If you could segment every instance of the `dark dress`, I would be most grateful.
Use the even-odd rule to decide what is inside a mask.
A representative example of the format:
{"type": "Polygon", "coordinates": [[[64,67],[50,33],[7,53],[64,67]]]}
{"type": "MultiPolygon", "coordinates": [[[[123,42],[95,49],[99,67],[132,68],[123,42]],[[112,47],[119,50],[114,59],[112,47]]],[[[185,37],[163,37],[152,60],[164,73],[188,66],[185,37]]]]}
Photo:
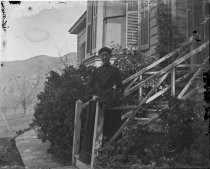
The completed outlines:
{"type": "MultiPolygon", "coordinates": [[[[117,106],[119,103],[119,93],[123,93],[123,90],[121,76],[118,68],[113,67],[115,66],[108,65],[104,65],[100,67],[95,69],[94,70],[91,77],[89,82],[89,86],[92,90],[93,95],[96,95],[100,97],[98,98],[103,98],[108,92],[108,95],[112,94],[111,103],[112,106],[117,106]],[[114,91],[112,87],[116,84],[116,88],[114,91]]],[[[95,112],[96,102],[94,101],[89,101],[89,106],[87,110],[86,122],[85,127],[85,133],[83,138],[82,143],[81,151],[79,159],[83,162],[90,165],[91,157],[92,146],[93,136],[94,126],[95,116],[95,112]]],[[[105,108],[104,117],[103,137],[110,139],[116,132],[120,127],[121,125],[121,112],[119,111],[114,111],[106,110],[105,108]]]]}

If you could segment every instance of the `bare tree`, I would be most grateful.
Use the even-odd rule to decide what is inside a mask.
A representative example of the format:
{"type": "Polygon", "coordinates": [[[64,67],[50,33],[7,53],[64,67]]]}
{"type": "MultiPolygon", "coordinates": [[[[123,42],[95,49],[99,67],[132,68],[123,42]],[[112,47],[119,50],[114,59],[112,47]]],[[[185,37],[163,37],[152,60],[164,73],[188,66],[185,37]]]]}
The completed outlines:
{"type": "Polygon", "coordinates": [[[70,65],[69,61],[70,63],[70,58],[69,60],[68,55],[61,56],[59,52],[59,62],[58,67],[59,65],[59,70],[61,71],[69,66],[70,65]]]}
{"type": "Polygon", "coordinates": [[[35,98],[38,93],[38,89],[40,88],[41,82],[41,77],[40,75],[36,75],[33,77],[26,77],[20,78],[22,77],[15,78],[15,80],[17,87],[18,97],[20,104],[21,105],[23,109],[24,114],[25,116],[28,109],[32,104],[34,102],[35,98]]]}
{"type": "Polygon", "coordinates": [[[10,106],[12,109],[14,113],[15,115],[16,113],[20,103],[18,99],[16,97],[12,97],[10,100],[10,106]]]}
{"type": "Polygon", "coordinates": [[[69,57],[69,54],[68,53],[62,56],[59,48],[57,46],[58,54],[58,59],[55,63],[55,67],[58,68],[59,71],[62,72],[63,72],[63,70],[71,65],[74,65],[72,64],[76,61],[73,60],[77,58],[73,58],[69,57]]]}

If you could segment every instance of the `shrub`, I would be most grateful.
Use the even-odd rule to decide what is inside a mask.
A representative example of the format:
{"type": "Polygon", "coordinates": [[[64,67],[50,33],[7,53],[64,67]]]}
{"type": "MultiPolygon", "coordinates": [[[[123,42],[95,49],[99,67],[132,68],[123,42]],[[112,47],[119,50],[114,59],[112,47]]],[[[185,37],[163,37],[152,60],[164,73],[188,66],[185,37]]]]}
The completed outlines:
{"type": "Polygon", "coordinates": [[[204,111],[202,105],[198,104],[193,101],[185,100],[187,101],[182,100],[172,97],[168,97],[169,103],[168,109],[164,109],[160,111],[161,127],[163,131],[156,131],[152,129],[148,125],[140,126],[136,125],[135,122],[131,122],[126,128],[123,133],[122,139],[117,142],[111,143],[104,143],[98,151],[98,164],[99,164],[106,168],[114,168],[120,165],[125,164],[130,166],[131,164],[146,165],[150,165],[154,164],[157,166],[171,165],[169,166],[186,165],[207,166],[209,161],[208,156],[209,149],[208,142],[208,137],[203,134],[207,129],[207,125],[205,125],[202,119],[204,111]]]}
{"type": "Polygon", "coordinates": [[[74,124],[75,106],[75,102],[79,99],[85,102],[88,100],[89,94],[86,85],[88,79],[91,72],[92,67],[88,68],[82,66],[77,69],[71,66],[64,69],[63,74],[59,75],[57,72],[51,71],[45,83],[45,87],[43,92],[41,92],[38,96],[39,103],[36,104],[35,109],[34,119],[33,123],[38,126],[38,137],[44,142],[48,141],[51,143],[49,151],[56,156],[65,161],[71,161],[72,149],[73,138],[74,124]]]}
{"type": "MultiPolygon", "coordinates": [[[[121,45],[116,44],[112,43],[113,52],[114,58],[116,58],[115,62],[115,66],[118,67],[121,73],[122,79],[123,80],[127,78],[132,75],[141,70],[152,63],[158,59],[159,58],[155,55],[151,56],[147,56],[139,50],[137,50],[130,48],[126,49],[122,49],[121,45]]],[[[137,90],[135,91],[124,99],[124,103],[122,104],[134,104],[132,105],[140,103],[139,102],[139,91],[137,90]]],[[[143,86],[143,95],[150,87],[150,86],[156,82],[156,79],[153,79],[155,80],[149,82],[143,86]]],[[[140,81],[138,80],[132,85],[134,85],[140,81]]],[[[127,87],[129,83],[124,86],[125,88],[127,87]]]]}

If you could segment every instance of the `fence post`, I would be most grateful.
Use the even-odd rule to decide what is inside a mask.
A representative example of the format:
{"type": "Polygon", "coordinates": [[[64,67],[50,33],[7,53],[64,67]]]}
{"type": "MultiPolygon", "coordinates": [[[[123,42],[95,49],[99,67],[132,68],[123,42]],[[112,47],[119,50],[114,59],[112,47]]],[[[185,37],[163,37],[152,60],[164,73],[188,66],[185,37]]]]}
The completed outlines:
{"type": "Polygon", "coordinates": [[[104,106],[102,107],[99,106],[99,102],[97,102],[96,105],[96,109],[95,120],[94,127],[93,142],[92,146],[91,163],[91,169],[93,169],[95,160],[96,152],[95,152],[100,145],[101,142],[102,144],[103,132],[104,116],[104,106]]]}
{"type": "Polygon", "coordinates": [[[75,113],[74,128],[73,144],[72,153],[72,165],[76,166],[76,159],[75,155],[79,155],[80,144],[80,140],[81,124],[81,118],[80,118],[82,110],[82,104],[83,104],[81,100],[79,100],[76,102],[75,109],[75,113]]]}
{"type": "Polygon", "coordinates": [[[175,68],[173,68],[171,72],[171,96],[175,96],[175,68]]]}

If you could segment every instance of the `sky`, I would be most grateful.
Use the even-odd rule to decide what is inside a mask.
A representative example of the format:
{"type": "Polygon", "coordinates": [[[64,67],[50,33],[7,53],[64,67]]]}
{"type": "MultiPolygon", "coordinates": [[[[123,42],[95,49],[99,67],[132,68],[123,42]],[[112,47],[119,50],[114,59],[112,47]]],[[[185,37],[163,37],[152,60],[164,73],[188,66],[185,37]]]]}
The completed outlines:
{"type": "Polygon", "coordinates": [[[68,1],[64,2],[56,1],[51,2],[45,1],[22,1],[20,5],[10,5],[8,1],[5,4],[5,9],[7,17],[7,25],[9,27],[5,34],[1,29],[1,43],[4,39],[6,42],[5,48],[1,46],[1,61],[23,60],[39,55],[46,55],[50,56],[55,57],[61,56],[70,52],[77,52],[77,35],[70,35],[68,31],[78,19],[86,10],[86,1],[68,1]]]}

